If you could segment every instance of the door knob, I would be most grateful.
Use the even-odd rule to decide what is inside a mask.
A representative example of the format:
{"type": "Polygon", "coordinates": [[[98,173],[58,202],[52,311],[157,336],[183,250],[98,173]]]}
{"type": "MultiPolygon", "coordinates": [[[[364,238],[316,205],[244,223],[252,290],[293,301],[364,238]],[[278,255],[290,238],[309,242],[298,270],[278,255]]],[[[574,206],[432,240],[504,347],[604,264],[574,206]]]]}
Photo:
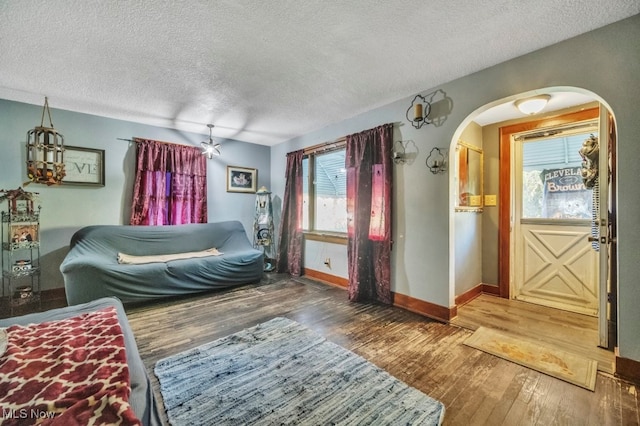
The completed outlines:
{"type": "Polygon", "coordinates": [[[617,243],[617,239],[615,238],[608,238],[604,236],[599,238],[597,237],[589,236],[588,238],[588,242],[598,242],[601,244],[617,243]]]}

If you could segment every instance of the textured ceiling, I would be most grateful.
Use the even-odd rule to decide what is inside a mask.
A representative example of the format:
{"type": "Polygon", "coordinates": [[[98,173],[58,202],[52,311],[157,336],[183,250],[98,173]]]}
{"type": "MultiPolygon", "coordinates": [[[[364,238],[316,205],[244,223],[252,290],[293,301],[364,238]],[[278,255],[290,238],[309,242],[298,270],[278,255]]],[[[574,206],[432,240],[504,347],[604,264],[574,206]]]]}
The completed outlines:
{"type": "Polygon", "coordinates": [[[214,136],[272,145],[312,131],[526,53],[639,13],[639,0],[477,0],[472,2],[445,0],[354,0],[346,1],[324,0],[253,0],[175,0],[0,0],[0,98],[42,105],[46,94],[52,107],[207,134],[206,122],[215,124],[214,136]]]}

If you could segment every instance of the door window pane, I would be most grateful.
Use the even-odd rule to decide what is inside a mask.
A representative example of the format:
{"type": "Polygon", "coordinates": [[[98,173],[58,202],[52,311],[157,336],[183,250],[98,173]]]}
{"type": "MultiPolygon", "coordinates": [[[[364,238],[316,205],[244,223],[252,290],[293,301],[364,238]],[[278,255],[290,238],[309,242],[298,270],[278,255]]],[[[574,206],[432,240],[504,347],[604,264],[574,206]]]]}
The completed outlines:
{"type": "Polygon", "coordinates": [[[592,191],[585,186],[582,179],[581,170],[582,159],[579,154],[579,150],[584,142],[593,132],[545,138],[523,142],[522,199],[522,218],[568,219],[591,219],[592,203],[592,191]]]}

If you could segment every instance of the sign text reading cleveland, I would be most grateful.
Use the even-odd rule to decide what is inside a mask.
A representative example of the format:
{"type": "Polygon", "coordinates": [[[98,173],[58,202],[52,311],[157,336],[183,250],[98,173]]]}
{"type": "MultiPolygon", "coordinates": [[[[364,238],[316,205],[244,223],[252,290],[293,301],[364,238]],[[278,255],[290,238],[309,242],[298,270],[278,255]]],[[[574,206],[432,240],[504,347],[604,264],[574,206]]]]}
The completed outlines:
{"type": "Polygon", "coordinates": [[[587,189],[583,182],[581,172],[581,168],[577,167],[573,167],[571,168],[557,169],[546,171],[544,174],[544,180],[547,192],[560,192],[583,191],[587,189]]]}

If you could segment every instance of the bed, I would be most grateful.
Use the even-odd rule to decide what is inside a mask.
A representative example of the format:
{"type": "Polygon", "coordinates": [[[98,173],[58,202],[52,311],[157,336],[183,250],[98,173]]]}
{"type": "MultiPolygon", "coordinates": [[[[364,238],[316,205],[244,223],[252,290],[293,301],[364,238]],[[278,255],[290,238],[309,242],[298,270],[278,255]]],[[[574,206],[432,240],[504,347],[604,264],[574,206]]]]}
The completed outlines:
{"type": "MultiPolygon", "coordinates": [[[[77,360],[78,372],[82,372],[82,362],[86,368],[92,361],[91,357],[83,359],[84,354],[89,352],[88,346],[77,349],[50,349],[67,345],[76,340],[83,342],[84,336],[77,338],[69,338],[64,328],[79,321],[85,321],[92,324],[85,328],[91,328],[97,322],[89,320],[102,317],[108,325],[95,332],[103,340],[97,340],[93,345],[99,348],[98,354],[103,358],[94,359],[96,367],[91,366],[85,377],[86,382],[92,373],[100,378],[102,365],[107,365],[118,356],[123,364],[128,367],[128,380],[130,387],[124,392],[128,393],[127,412],[132,413],[139,422],[126,420],[121,424],[161,425],[161,421],[147,372],[138,351],[134,337],[121,302],[114,297],[106,297],[82,304],[0,320],[0,326],[10,334],[8,350],[0,358],[0,414],[2,414],[2,424],[31,424],[35,416],[42,420],[50,410],[39,407],[33,410],[34,399],[27,401],[29,394],[27,385],[20,385],[21,391],[16,393],[15,380],[10,377],[13,371],[24,370],[28,380],[35,382],[28,386],[39,385],[35,391],[40,398],[58,386],[58,377],[48,379],[58,367],[38,365],[51,358],[64,359],[64,363],[57,363],[67,366],[77,360]],[[41,334],[30,344],[17,344],[18,338],[27,340],[30,328],[35,329],[42,326],[45,330],[48,326],[55,333],[41,334]],[[47,352],[33,356],[26,367],[22,366],[29,357],[17,356],[11,351],[11,350],[31,350],[35,354],[45,346],[47,352]],[[112,334],[113,341],[124,347],[124,353],[120,350],[109,351],[112,334]],[[20,406],[15,400],[18,393],[22,396],[24,404],[20,406]],[[46,387],[30,379],[30,375],[37,376],[38,382],[44,382],[46,387]],[[58,337],[62,344],[52,343],[58,337]],[[45,340],[42,345],[33,343],[45,340]],[[60,356],[65,350],[70,353],[60,356]]],[[[60,417],[66,409],[74,416],[74,420],[82,424],[82,414],[75,415],[78,404],[67,407],[61,403],[70,400],[68,392],[55,403],[60,417]]],[[[53,419],[51,423],[71,424],[61,418],[53,419]]],[[[26,378],[21,377],[23,384],[26,378]]],[[[123,372],[127,369],[120,367],[123,372]]],[[[94,385],[92,378],[90,385],[94,385]]]]}

